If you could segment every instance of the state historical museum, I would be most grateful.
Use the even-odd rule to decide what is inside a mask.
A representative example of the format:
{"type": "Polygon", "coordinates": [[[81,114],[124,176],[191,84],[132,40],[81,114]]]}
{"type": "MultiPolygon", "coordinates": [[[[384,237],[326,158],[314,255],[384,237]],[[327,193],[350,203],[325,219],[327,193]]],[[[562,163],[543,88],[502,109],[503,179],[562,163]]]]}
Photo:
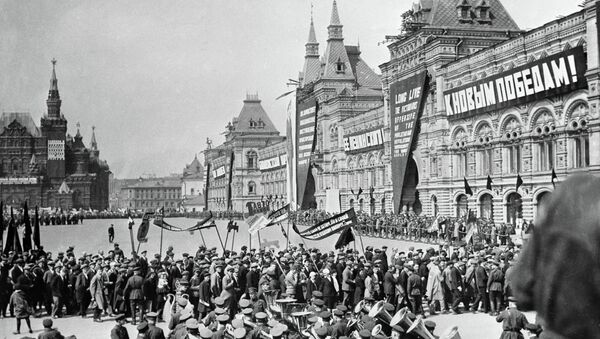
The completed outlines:
{"type": "Polygon", "coordinates": [[[107,163],[100,159],[94,132],[92,133],[89,149],[85,146],[78,127],[75,137],[67,134],[67,120],[61,113],[61,101],[58,88],[55,67],[56,61],[52,60],[53,67],[47,104],[47,113],[41,119],[41,127],[37,126],[29,113],[4,112],[0,119],[0,198],[5,204],[17,207],[27,200],[30,206],[69,209],[89,209],[102,210],[108,208],[108,181],[110,172],[107,163]]]}

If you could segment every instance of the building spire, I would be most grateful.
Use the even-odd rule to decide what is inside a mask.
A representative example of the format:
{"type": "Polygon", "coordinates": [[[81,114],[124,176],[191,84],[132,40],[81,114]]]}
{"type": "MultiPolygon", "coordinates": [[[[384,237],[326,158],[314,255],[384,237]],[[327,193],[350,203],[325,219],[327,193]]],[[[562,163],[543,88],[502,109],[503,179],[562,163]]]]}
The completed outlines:
{"type": "Polygon", "coordinates": [[[339,40],[343,40],[343,36],[342,29],[343,26],[340,21],[336,0],[333,0],[333,4],[332,9],[330,23],[328,27],[328,40],[336,39],[339,40]]]}
{"type": "Polygon", "coordinates": [[[57,82],[55,67],[57,62],[54,58],[51,60],[52,66],[52,72],[50,82],[50,87],[47,101],[48,115],[51,118],[60,118],[60,110],[61,102],[57,82]]]}
{"type": "Polygon", "coordinates": [[[305,45],[305,61],[304,65],[303,70],[300,76],[300,82],[303,87],[305,83],[306,84],[314,81],[318,78],[320,70],[319,51],[319,43],[317,42],[314,25],[313,12],[313,7],[311,3],[311,16],[308,39],[307,43],[305,45]]]}
{"type": "Polygon", "coordinates": [[[77,129],[77,132],[75,138],[80,138],[81,140],[80,128],[80,124],[78,121],[76,125],[77,129]]]}
{"type": "Polygon", "coordinates": [[[97,150],[97,144],[95,134],[95,126],[92,126],[92,134],[90,143],[92,151],[93,150],[97,150]]]}

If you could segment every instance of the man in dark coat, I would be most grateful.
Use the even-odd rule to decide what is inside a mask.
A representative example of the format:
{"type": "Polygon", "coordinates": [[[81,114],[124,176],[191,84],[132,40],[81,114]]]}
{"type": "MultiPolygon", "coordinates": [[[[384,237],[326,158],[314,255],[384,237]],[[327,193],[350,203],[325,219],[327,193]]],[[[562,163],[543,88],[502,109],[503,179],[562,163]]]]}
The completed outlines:
{"type": "Polygon", "coordinates": [[[247,273],[246,276],[246,286],[245,293],[248,294],[248,288],[253,287],[257,289],[259,288],[260,275],[258,271],[258,264],[254,262],[250,264],[250,269],[247,273]]]}
{"type": "Polygon", "coordinates": [[[129,278],[125,287],[124,296],[129,299],[130,303],[130,308],[132,319],[132,324],[135,325],[136,323],[136,312],[139,307],[140,311],[140,320],[143,320],[144,316],[144,297],[142,288],[143,286],[144,280],[141,276],[141,267],[136,267],[134,271],[134,275],[129,278]]]}
{"type": "Polygon", "coordinates": [[[449,268],[445,277],[445,283],[451,294],[452,302],[451,308],[453,313],[458,314],[460,313],[459,308],[458,310],[459,305],[462,300],[462,296],[463,286],[462,277],[457,267],[456,268],[457,264],[452,264],[449,268]]]}
{"type": "Polygon", "coordinates": [[[473,302],[471,310],[474,312],[477,312],[480,302],[483,302],[484,312],[487,313],[489,312],[489,301],[487,291],[487,285],[488,277],[487,273],[485,269],[482,265],[483,261],[479,260],[476,264],[474,271],[473,277],[476,289],[476,297],[473,302]]]}
{"type": "Polygon", "coordinates": [[[64,336],[56,329],[52,328],[53,323],[52,319],[47,318],[43,320],[43,328],[44,326],[43,332],[42,332],[38,335],[38,339],[64,339],[64,336]]]}
{"type": "Polygon", "coordinates": [[[387,271],[384,276],[383,281],[383,291],[385,295],[387,302],[395,306],[396,304],[396,286],[398,283],[398,267],[394,266],[392,269],[387,271]]]}
{"type": "Polygon", "coordinates": [[[422,304],[422,282],[421,277],[413,270],[415,269],[409,267],[408,272],[409,276],[407,280],[407,291],[406,289],[407,296],[410,302],[410,307],[412,312],[417,315],[423,313],[422,304]]]}
{"type": "Polygon", "coordinates": [[[117,323],[113,329],[111,331],[111,339],[129,339],[128,333],[126,328],[124,326],[127,321],[125,315],[121,314],[122,315],[118,315],[115,319],[117,323]]]}
{"type": "Polygon", "coordinates": [[[156,323],[158,314],[154,312],[149,312],[146,316],[146,317],[148,324],[148,329],[146,333],[144,338],[147,339],[165,339],[164,331],[160,328],[156,326],[156,323]]]}
{"type": "Polygon", "coordinates": [[[323,295],[323,299],[327,307],[331,309],[335,308],[336,300],[337,302],[338,291],[336,287],[338,281],[334,282],[335,278],[331,277],[329,269],[325,268],[323,271],[323,277],[321,280],[321,285],[319,289],[323,295]]]}
{"type": "Polygon", "coordinates": [[[61,267],[56,267],[57,274],[53,277],[51,284],[51,289],[53,301],[52,316],[53,318],[57,318],[61,316],[62,308],[64,300],[63,299],[65,295],[66,283],[65,279],[66,275],[66,269],[61,269],[61,267]]]}
{"type": "Polygon", "coordinates": [[[82,318],[86,318],[87,311],[91,298],[91,296],[89,292],[90,282],[88,278],[88,264],[81,265],[81,272],[77,275],[75,285],[75,295],[77,302],[79,306],[79,314],[82,318]]]}
{"type": "Polygon", "coordinates": [[[524,339],[524,337],[520,330],[525,329],[530,329],[529,323],[524,314],[517,309],[515,303],[516,300],[511,297],[509,301],[509,307],[498,315],[496,318],[496,322],[502,322],[502,327],[503,331],[499,339],[524,339]]]}

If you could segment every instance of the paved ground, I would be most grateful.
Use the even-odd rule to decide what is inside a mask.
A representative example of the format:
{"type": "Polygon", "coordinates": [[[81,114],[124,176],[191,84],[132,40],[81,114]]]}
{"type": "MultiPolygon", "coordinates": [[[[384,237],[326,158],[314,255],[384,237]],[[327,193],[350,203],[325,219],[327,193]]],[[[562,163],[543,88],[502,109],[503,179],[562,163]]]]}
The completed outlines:
{"type": "MultiPolygon", "coordinates": [[[[458,315],[440,315],[427,318],[437,323],[435,334],[440,336],[446,329],[458,326],[461,339],[495,339],[500,337],[501,331],[501,325],[495,321],[495,317],[484,314],[480,314],[465,313],[458,315]]],[[[76,317],[54,319],[54,326],[58,328],[64,336],[74,334],[79,338],[109,338],[111,329],[116,323],[112,320],[108,319],[101,323],[94,323],[91,318],[83,319],[76,317]]],[[[42,331],[42,322],[43,318],[33,318],[31,322],[34,331],[33,335],[29,335],[24,324],[22,330],[26,333],[19,335],[12,334],[16,328],[15,319],[10,318],[0,320],[0,339],[15,339],[30,336],[36,338],[38,334],[42,331]]],[[[131,339],[135,338],[137,334],[135,327],[130,324],[126,324],[131,339]]],[[[531,313],[527,313],[527,317],[529,321],[535,321],[535,315],[531,313]]],[[[166,323],[160,323],[159,326],[166,330],[166,323]]]]}

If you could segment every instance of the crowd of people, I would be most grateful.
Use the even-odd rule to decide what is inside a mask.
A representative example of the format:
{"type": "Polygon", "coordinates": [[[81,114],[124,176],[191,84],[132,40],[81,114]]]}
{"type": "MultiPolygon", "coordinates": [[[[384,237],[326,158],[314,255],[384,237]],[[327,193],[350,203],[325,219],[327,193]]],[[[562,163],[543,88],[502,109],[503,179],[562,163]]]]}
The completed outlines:
{"type": "MultiPolygon", "coordinates": [[[[243,247],[238,252],[226,251],[222,253],[215,248],[199,247],[195,254],[177,253],[170,246],[162,257],[159,253],[148,258],[146,251],[126,255],[117,243],[106,253],[76,253],[74,246],[56,254],[33,250],[29,253],[9,253],[0,264],[0,308],[2,317],[13,316],[17,319],[16,333],[20,332],[22,319],[29,325],[29,317],[46,315],[55,318],[69,316],[92,317],[93,321],[100,322],[110,319],[118,322],[110,338],[127,338],[127,331],[121,326],[128,321],[137,326],[141,338],[268,338],[312,336],[316,338],[356,336],[369,339],[375,324],[383,324],[383,335],[390,336],[395,331],[402,337],[412,338],[406,328],[392,326],[371,312],[378,304],[391,314],[406,309],[412,320],[438,313],[484,312],[500,318],[511,296],[511,273],[520,248],[514,246],[486,245],[478,250],[466,245],[459,246],[439,245],[425,250],[410,248],[406,251],[368,246],[363,254],[351,249],[327,252],[305,248],[302,244],[278,251],[243,247]],[[286,315],[274,300],[293,299],[295,310],[305,315],[306,326],[286,315]],[[169,322],[167,334],[155,324],[162,320],[169,322]]],[[[435,331],[433,322],[425,322],[431,332],[435,331]]]]}

